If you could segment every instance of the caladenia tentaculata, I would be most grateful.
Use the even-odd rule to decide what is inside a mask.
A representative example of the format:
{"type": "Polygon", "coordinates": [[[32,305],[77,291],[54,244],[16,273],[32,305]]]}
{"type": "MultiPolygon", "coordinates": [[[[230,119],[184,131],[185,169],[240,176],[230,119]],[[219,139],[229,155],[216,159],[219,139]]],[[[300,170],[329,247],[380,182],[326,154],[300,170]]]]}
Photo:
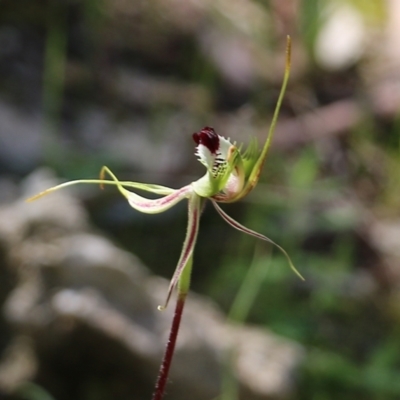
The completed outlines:
{"type": "Polygon", "coordinates": [[[67,182],[46,190],[27,200],[32,201],[59,189],[78,184],[99,184],[102,188],[106,185],[114,185],[126,199],[131,207],[142,213],[155,214],[164,212],[186,198],[188,202],[188,221],[187,230],[180,257],[170,283],[165,302],[158,309],[162,310],[167,307],[174,289],[178,291],[176,307],[169,338],[156,385],[153,400],[159,400],[163,398],[185,301],[190,285],[190,278],[193,259],[193,254],[198,234],[201,211],[206,201],[210,201],[222,219],[234,228],[257,238],[271,243],[279,249],[286,257],[290,266],[299,277],[303,279],[294,266],[285,250],[269,238],[242,225],[223,211],[219,204],[236,202],[244,197],[256,186],[272,140],[280,108],[289,78],[291,44],[288,36],[286,64],[283,82],[269,131],[263,147],[259,149],[256,140],[252,140],[246,150],[242,152],[242,147],[222,136],[218,135],[212,127],[205,127],[192,135],[196,145],[195,154],[206,169],[204,176],[197,180],[179,189],[175,189],[153,184],[125,181],[120,181],[108,167],[102,167],[99,179],[84,179],[67,182]],[[130,191],[133,189],[150,192],[160,196],[156,199],[148,199],[130,191]]]}

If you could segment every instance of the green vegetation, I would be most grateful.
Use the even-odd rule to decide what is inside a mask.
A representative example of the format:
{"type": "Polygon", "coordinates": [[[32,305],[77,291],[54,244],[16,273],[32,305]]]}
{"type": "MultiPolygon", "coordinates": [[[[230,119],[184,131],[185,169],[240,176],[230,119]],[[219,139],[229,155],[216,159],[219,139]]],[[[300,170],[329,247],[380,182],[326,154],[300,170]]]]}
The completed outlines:
{"type": "MultiPolygon", "coordinates": [[[[279,92],[285,35],[291,34],[293,41],[292,77],[282,109],[282,119],[257,189],[240,204],[223,208],[247,226],[267,236],[284,247],[305,279],[302,283],[287,267],[287,259],[269,245],[255,248],[254,240],[229,230],[211,210],[204,211],[193,271],[193,289],[213,298],[235,321],[257,324],[304,345],[306,358],[298,377],[293,399],[322,400],[339,399],[394,400],[400,398],[400,368],[399,257],[393,249],[399,241],[384,228],[389,224],[399,224],[400,174],[400,102],[394,93],[388,94],[387,87],[399,80],[397,60],[391,58],[388,27],[391,15],[384,0],[302,0],[297,9],[284,9],[275,2],[258,1],[242,2],[222,1],[191,13],[180,9],[164,10],[157,1],[149,1],[139,10],[129,9],[129,2],[104,2],[100,8],[94,0],[86,0],[81,7],[75,3],[62,10],[48,10],[35,1],[29,2],[29,11],[19,14],[8,4],[0,17],[0,23],[33,26],[43,33],[42,98],[47,127],[46,151],[40,163],[52,167],[65,179],[94,176],[105,163],[120,177],[178,187],[198,174],[195,165],[189,159],[194,147],[189,136],[203,125],[212,125],[219,134],[241,142],[252,136],[265,136],[279,92]],[[350,7],[362,27],[362,39],[354,49],[355,58],[343,59],[342,65],[330,65],[325,56],[335,49],[339,35],[325,46],[326,55],[317,53],[322,33],[334,11],[343,6],[350,7]],[[85,137],[85,120],[92,133],[85,137]],[[97,115],[94,121],[83,117],[97,115]]],[[[185,214],[182,208],[165,214],[160,221],[143,219],[135,214],[114,194],[91,192],[82,196],[94,222],[126,249],[138,255],[154,272],[169,278],[180,250],[185,214]],[[147,250],[162,246],[170,250],[162,255],[147,250]],[[171,232],[167,237],[160,234],[167,224],[171,232]]],[[[6,73],[0,83],[3,91],[9,95],[9,77],[6,73]]]]}

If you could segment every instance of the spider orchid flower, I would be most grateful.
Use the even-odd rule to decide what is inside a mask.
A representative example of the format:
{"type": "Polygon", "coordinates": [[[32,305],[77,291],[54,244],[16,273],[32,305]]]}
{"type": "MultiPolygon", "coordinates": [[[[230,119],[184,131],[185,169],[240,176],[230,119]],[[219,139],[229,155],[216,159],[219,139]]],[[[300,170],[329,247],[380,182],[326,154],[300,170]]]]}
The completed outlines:
{"type": "Polygon", "coordinates": [[[285,255],[291,268],[299,277],[303,279],[294,266],[285,250],[267,237],[242,225],[223,211],[219,204],[236,202],[244,197],[256,186],[272,140],[279,112],[289,77],[290,65],[290,40],[288,36],[286,64],[284,79],[265,144],[259,149],[256,140],[252,140],[246,150],[242,152],[242,147],[217,134],[214,129],[208,126],[193,134],[196,147],[195,153],[199,160],[205,167],[206,171],[203,177],[179,189],[175,189],[159,185],[125,181],[120,181],[108,167],[102,167],[99,179],[77,180],[64,183],[46,190],[27,200],[32,201],[56,190],[77,184],[100,184],[102,189],[105,185],[114,185],[126,199],[132,208],[142,213],[155,214],[164,212],[183,200],[188,200],[188,221],[187,230],[180,257],[170,283],[165,303],[159,309],[164,309],[168,304],[174,289],[178,287],[178,296],[169,339],[157,382],[153,400],[162,400],[177,336],[186,296],[189,290],[193,255],[198,233],[201,212],[207,199],[211,202],[223,220],[237,230],[273,244],[285,255]],[[156,199],[148,199],[137,194],[131,189],[149,192],[161,196],[156,199]]]}
{"type": "Polygon", "coordinates": [[[246,150],[242,153],[241,146],[217,134],[213,128],[205,127],[192,135],[196,145],[195,153],[199,160],[206,168],[205,176],[179,189],[175,189],[153,184],[124,181],[120,181],[109,168],[104,166],[100,173],[100,179],[77,180],[64,183],[46,190],[28,199],[28,201],[33,201],[56,190],[77,184],[99,184],[102,188],[106,185],[115,185],[123,196],[127,199],[131,207],[142,213],[155,214],[166,211],[184,199],[188,199],[188,222],[186,235],[179,260],[170,283],[165,304],[158,309],[163,309],[167,306],[173,291],[178,284],[180,294],[185,295],[189,289],[191,263],[199,228],[199,222],[202,209],[206,200],[210,200],[221,217],[234,228],[257,238],[273,244],[285,255],[291,268],[302,279],[285,250],[269,238],[242,225],[227,214],[221,209],[218,203],[231,203],[239,200],[248,194],[257,184],[273,135],[280,107],[289,77],[290,61],[290,42],[288,38],[286,67],[282,87],[266,142],[260,151],[256,141],[252,140],[246,150]],[[162,197],[155,199],[148,199],[133,192],[128,189],[136,189],[153,193],[162,197]],[[189,269],[184,280],[182,274],[185,269],[189,269]],[[107,174],[111,179],[105,179],[107,174]]]}

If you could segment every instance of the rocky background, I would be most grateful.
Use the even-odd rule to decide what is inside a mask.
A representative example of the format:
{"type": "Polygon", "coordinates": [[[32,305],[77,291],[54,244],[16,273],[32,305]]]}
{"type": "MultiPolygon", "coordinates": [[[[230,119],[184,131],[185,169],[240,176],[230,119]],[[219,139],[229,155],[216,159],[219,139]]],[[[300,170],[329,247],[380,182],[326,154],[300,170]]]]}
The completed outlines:
{"type": "Polygon", "coordinates": [[[167,397],[174,400],[237,399],[398,399],[400,395],[399,297],[400,277],[400,152],[399,126],[400,92],[400,3],[396,0],[294,0],[284,1],[212,0],[52,0],[0,1],[0,261],[0,397],[7,399],[69,400],[114,399],[150,399],[171,319],[172,308],[163,313],[157,311],[178,258],[186,224],[186,212],[183,204],[162,215],[142,215],[132,210],[113,188],[75,187],[28,204],[25,198],[62,180],[97,177],[102,164],[111,168],[120,178],[178,187],[199,177],[203,169],[195,159],[191,133],[209,124],[221,134],[246,144],[252,136],[265,139],[282,79],[286,36],[290,33],[293,43],[292,75],[271,152],[258,188],[243,202],[225,208],[233,217],[284,246],[307,281],[301,283],[278,252],[232,230],[209,209],[204,210],[193,274],[193,293],[185,313],[167,397]],[[242,309],[234,308],[241,292],[242,309]],[[243,294],[243,282],[253,282],[243,294]]]}

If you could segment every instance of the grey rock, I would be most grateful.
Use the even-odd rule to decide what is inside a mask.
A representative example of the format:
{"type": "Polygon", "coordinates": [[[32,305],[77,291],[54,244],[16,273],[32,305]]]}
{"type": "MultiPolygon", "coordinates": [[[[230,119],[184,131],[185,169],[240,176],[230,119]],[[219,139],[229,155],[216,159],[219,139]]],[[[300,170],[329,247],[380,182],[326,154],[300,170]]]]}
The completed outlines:
{"type": "MultiPolygon", "coordinates": [[[[83,208],[76,199],[66,189],[28,204],[21,200],[0,209],[0,244],[5,250],[5,267],[15,275],[15,286],[6,294],[3,309],[5,321],[15,331],[14,341],[19,337],[27,338],[32,347],[20,346],[29,356],[29,365],[13,370],[13,387],[5,385],[10,362],[3,358],[0,362],[0,389],[9,390],[17,386],[18,380],[39,380],[58,400],[83,397],[86,392],[100,390],[106,398],[150,398],[169,332],[173,311],[173,299],[166,312],[157,311],[157,305],[164,302],[168,284],[166,280],[150,274],[137,258],[116,246],[102,234],[94,231],[83,208]]],[[[229,355],[234,376],[238,380],[243,399],[283,399],[293,390],[295,371],[304,354],[303,349],[298,345],[259,328],[228,324],[222,312],[208,300],[198,295],[190,294],[185,308],[168,387],[169,398],[177,400],[190,398],[196,400],[213,398],[219,394],[223,365],[229,355]]],[[[33,175],[25,182],[23,198],[54,184],[48,172],[43,171],[33,175]]],[[[14,356],[18,361],[25,358],[14,356]]]]}

